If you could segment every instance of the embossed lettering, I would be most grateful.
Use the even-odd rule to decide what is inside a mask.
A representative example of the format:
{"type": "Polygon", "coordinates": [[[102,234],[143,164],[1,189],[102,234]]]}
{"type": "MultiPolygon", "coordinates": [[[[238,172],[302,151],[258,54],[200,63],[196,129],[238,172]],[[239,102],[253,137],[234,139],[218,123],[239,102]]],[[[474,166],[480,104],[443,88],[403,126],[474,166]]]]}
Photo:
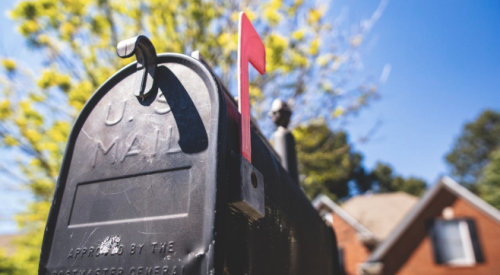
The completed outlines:
{"type": "Polygon", "coordinates": [[[172,126],[168,126],[168,134],[167,140],[168,138],[167,144],[168,148],[167,153],[175,153],[180,152],[182,151],[178,145],[176,147],[175,144],[174,135],[172,126]]]}
{"type": "Polygon", "coordinates": [[[123,162],[125,159],[126,158],[130,156],[134,156],[139,154],[141,152],[137,145],[135,144],[138,139],[138,134],[134,134],[133,140],[132,141],[129,145],[127,150],[125,154],[122,158],[121,162],[123,162]]]}
{"type": "Polygon", "coordinates": [[[111,110],[111,103],[109,104],[108,109],[107,116],[105,122],[106,125],[108,126],[112,126],[118,124],[123,118],[125,112],[126,104],[126,99],[123,103],[123,106],[122,111],[120,116],[114,120],[109,120],[109,118],[111,110]]]}
{"type": "MultiPolygon", "coordinates": [[[[89,269],[75,269],[57,270],[51,271],[50,275],[97,275],[124,275],[125,273],[123,267],[116,267],[112,266],[110,267],[106,267],[96,268],[95,270],[89,269]]],[[[182,266],[178,267],[174,266],[172,270],[167,265],[163,266],[144,266],[130,267],[128,274],[133,275],[162,275],[183,274],[184,267],[182,266]]]]}
{"type": "MultiPolygon", "coordinates": [[[[92,167],[95,167],[97,160],[99,152],[99,151],[102,152],[103,155],[107,155],[111,150],[112,148],[116,148],[115,143],[116,144],[118,140],[118,138],[115,138],[110,145],[106,148],[101,141],[97,141],[96,151],[94,160],[92,164],[92,167]]],[[[113,159],[111,163],[114,164],[115,162],[115,157],[113,157],[113,159]]],[[[116,154],[116,149],[115,150],[115,156],[116,154]]]]}
{"type": "MultiPolygon", "coordinates": [[[[51,273],[53,275],[91,275],[95,274],[110,275],[123,275],[124,271],[122,267],[117,268],[113,267],[109,268],[100,268],[102,269],[96,268],[94,271],[94,273],[92,273],[92,269],[88,269],[88,270],[84,269],[80,270],[76,269],[70,270],[60,270],[58,271],[56,270],[51,273]]],[[[132,266],[131,270],[134,269],[132,266]]]]}
{"type": "Polygon", "coordinates": [[[156,156],[157,152],[158,145],[159,135],[159,130],[157,127],[155,130],[155,143],[154,152],[152,154],[153,157],[156,156]]]}
{"type": "Polygon", "coordinates": [[[155,242],[153,242],[152,245],[152,252],[154,255],[156,247],[157,243],[155,242]]]}
{"type": "Polygon", "coordinates": [[[166,243],[163,243],[163,242],[159,244],[159,253],[165,253],[166,251],[166,243]]]}
{"type": "Polygon", "coordinates": [[[69,253],[68,258],[69,259],[73,258],[73,249],[71,249],[69,253]]]}
{"type": "Polygon", "coordinates": [[[167,113],[171,111],[171,109],[166,100],[163,94],[164,93],[159,93],[159,95],[157,99],[157,101],[163,103],[167,104],[168,107],[167,107],[163,109],[158,109],[156,106],[155,109],[155,113],[162,115],[167,113]]]}

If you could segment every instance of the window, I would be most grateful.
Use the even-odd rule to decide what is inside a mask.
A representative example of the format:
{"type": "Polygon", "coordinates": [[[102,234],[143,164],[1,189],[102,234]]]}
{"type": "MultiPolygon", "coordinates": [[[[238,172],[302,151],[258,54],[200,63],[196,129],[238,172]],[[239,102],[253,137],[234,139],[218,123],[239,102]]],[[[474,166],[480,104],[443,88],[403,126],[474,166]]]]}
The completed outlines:
{"type": "Polygon", "coordinates": [[[458,265],[474,265],[472,264],[483,262],[483,258],[480,248],[479,241],[474,221],[470,219],[465,219],[443,220],[439,219],[433,221],[431,224],[430,232],[433,245],[435,261],[439,264],[458,265]]]}
{"type": "Polygon", "coordinates": [[[346,274],[345,270],[344,253],[344,248],[340,247],[338,249],[339,263],[341,274],[342,275],[346,274]]]}

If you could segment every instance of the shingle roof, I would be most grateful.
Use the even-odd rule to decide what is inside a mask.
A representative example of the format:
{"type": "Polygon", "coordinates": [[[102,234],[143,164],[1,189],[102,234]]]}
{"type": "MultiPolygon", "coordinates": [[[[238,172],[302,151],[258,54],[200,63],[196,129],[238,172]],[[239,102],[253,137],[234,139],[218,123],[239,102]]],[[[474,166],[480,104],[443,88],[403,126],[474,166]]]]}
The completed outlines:
{"type": "Polygon", "coordinates": [[[360,223],[375,235],[378,240],[383,240],[388,237],[405,216],[418,202],[418,198],[414,196],[401,192],[395,192],[397,193],[375,194],[358,196],[352,198],[342,205],[342,208],[360,223]]]}

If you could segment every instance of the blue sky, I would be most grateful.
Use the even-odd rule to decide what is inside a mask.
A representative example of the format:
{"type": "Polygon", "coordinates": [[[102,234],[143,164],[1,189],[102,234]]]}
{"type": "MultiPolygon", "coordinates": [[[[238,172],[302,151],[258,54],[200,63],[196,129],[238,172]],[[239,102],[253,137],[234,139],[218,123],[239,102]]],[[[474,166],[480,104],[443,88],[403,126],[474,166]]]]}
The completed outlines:
{"type": "MultiPolygon", "coordinates": [[[[473,120],[483,110],[489,107],[500,112],[500,1],[477,1],[453,0],[417,1],[413,0],[397,1],[392,0],[364,43],[363,60],[366,72],[378,75],[388,63],[392,69],[388,81],[380,90],[381,98],[355,117],[350,118],[347,127],[353,141],[364,135],[379,121],[383,123],[367,143],[354,145],[365,157],[365,165],[370,169],[378,160],[390,163],[397,172],[405,176],[420,176],[432,184],[438,177],[448,172],[443,156],[450,150],[464,123],[473,120]]],[[[14,56],[29,62],[41,60],[26,48],[22,39],[16,32],[13,25],[6,17],[5,11],[11,8],[16,1],[0,1],[0,56],[14,56]]],[[[8,213],[22,208],[27,198],[20,192],[12,192],[0,186],[2,204],[0,208],[0,233],[15,231],[15,224],[4,219],[8,213]]],[[[349,9],[347,20],[352,24],[370,16],[377,6],[379,1],[348,0],[332,2],[331,8],[338,11],[346,5],[349,9]]]]}
{"type": "MultiPolygon", "coordinates": [[[[16,232],[16,224],[13,220],[12,214],[18,211],[23,211],[30,199],[30,197],[26,191],[21,187],[12,184],[10,179],[0,174],[0,234],[5,233],[16,232]]],[[[24,42],[21,37],[16,31],[14,26],[7,16],[7,10],[11,9],[16,1],[8,0],[6,1],[0,1],[0,57],[8,56],[18,58],[26,61],[39,60],[35,55],[26,48],[24,42]]],[[[0,161],[3,161],[7,158],[13,156],[0,155],[0,161]]],[[[36,62],[35,66],[39,65],[39,62],[36,62]]]]}
{"type": "MultiPolygon", "coordinates": [[[[353,140],[362,135],[378,121],[382,121],[382,125],[368,143],[355,146],[365,155],[365,165],[372,168],[377,161],[384,161],[393,165],[396,171],[405,176],[413,175],[422,177],[433,184],[437,177],[448,172],[444,157],[450,150],[464,123],[475,119],[482,110],[489,108],[500,111],[500,1],[454,1],[450,0],[430,1],[404,0],[406,1],[390,1],[383,15],[368,38],[375,42],[367,48],[363,57],[365,68],[369,71],[377,72],[386,64],[390,64],[392,69],[388,82],[381,88],[381,99],[374,103],[357,117],[351,119],[347,128],[353,140]]],[[[363,16],[376,8],[376,2],[359,1],[349,1],[350,13],[363,16]]]]}

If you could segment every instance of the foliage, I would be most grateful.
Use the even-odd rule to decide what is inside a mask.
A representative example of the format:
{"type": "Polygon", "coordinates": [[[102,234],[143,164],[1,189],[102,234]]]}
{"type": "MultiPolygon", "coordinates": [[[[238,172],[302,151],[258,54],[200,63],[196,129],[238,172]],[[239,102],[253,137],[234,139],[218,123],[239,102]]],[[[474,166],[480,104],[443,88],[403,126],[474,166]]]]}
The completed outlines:
{"type": "Polygon", "coordinates": [[[500,210],[500,149],[498,149],[490,154],[490,160],[489,164],[485,167],[481,177],[479,181],[478,187],[478,191],[481,198],[493,206],[500,210]]]}
{"type": "Polygon", "coordinates": [[[426,183],[424,180],[414,177],[404,178],[393,173],[393,169],[390,165],[379,162],[373,170],[369,175],[369,178],[373,188],[381,193],[394,192],[402,191],[415,196],[421,196],[425,192],[426,188],[426,183]]]}
{"type": "Polygon", "coordinates": [[[416,196],[422,196],[426,190],[427,185],[426,181],[420,178],[411,176],[407,178],[406,179],[400,176],[398,176],[394,179],[393,184],[393,188],[394,192],[403,192],[416,196]]]}
{"type": "Polygon", "coordinates": [[[0,149],[18,157],[7,162],[0,169],[18,183],[22,183],[34,195],[34,200],[25,212],[18,216],[19,225],[27,235],[16,255],[20,274],[35,274],[43,230],[63,153],[72,122],[92,93],[117,70],[133,60],[117,58],[115,51],[118,41],[144,33],[152,40],[158,52],[172,52],[189,53],[198,49],[229,88],[234,91],[237,42],[237,27],[238,11],[245,10],[261,35],[266,47],[267,71],[265,76],[252,77],[250,90],[254,113],[262,125],[271,124],[264,117],[270,103],[276,97],[291,99],[301,108],[295,117],[295,123],[304,122],[319,115],[330,122],[340,116],[357,110],[367,104],[377,93],[377,83],[360,77],[353,84],[349,80],[354,78],[360,67],[359,50],[363,39],[380,15],[387,1],[383,0],[372,17],[350,31],[339,31],[338,21],[328,13],[328,7],[299,0],[291,1],[202,1],[196,0],[148,1],[88,0],[26,0],[18,3],[11,15],[31,48],[43,56],[45,68],[40,71],[32,70],[33,64],[26,65],[11,58],[2,58],[1,63],[0,85],[2,94],[0,101],[0,149]]]}
{"type": "Polygon", "coordinates": [[[489,162],[489,155],[495,150],[500,147],[500,113],[490,110],[484,110],[476,120],[465,125],[460,136],[456,141],[451,152],[446,155],[446,160],[451,168],[452,174],[457,177],[460,183],[467,186],[471,186],[477,183],[482,174],[483,169],[489,162]]]}
{"type": "Polygon", "coordinates": [[[299,126],[293,131],[296,141],[298,156],[300,183],[308,197],[312,199],[321,193],[326,195],[335,200],[348,197],[351,191],[362,193],[373,191],[381,193],[402,191],[419,197],[426,191],[426,181],[415,177],[404,178],[394,173],[392,167],[383,163],[378,163],[372,171],[367,172],[362,163],[362,156],[359,152],[355,152],[348,140],[347,134],[342,131],[332,132],[323,121],[317,121],[308,125],[299,126]],[[353,182],[354,186],[348,184],[353,182]]]}
{"type": "Polygon", "coordinates": [[[0,275],[12,275],[16,270],[14,266],[14,263],[12,259],[8,257],[4,251],[0,250],[0,275]]]}
{"type": "Polygon", "coordinates": [[[323,121],[300,126],[294,129],[293,133],[296,139],[296,146],[298,157],[300,179],[300,183],[308,197],[312,199],[321,193],[327,195],[335,200],[345,197],[349,194],[349,188],[348,183],[354,179],[356,171],[361,167],[362,155],[353,151],[351,146],[348,142],[348,138],[346,133],[342,131],[336,132],[332,132],[323,121]]]}

